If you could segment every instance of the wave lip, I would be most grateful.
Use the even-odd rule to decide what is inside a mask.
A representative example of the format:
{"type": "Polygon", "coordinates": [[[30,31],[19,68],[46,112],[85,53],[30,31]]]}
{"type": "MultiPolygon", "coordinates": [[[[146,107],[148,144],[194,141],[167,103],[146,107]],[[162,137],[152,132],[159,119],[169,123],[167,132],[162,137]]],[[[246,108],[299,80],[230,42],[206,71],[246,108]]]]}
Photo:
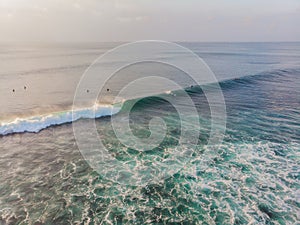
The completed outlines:
{"type": "Polygon", "coordinates": [[[121,106],[115,105],[94,105],[94,107],[69,110],[69,111],[56,112],[44,115],[39,115],[26,118],[16,118],[15,120],[8,122],[4,122],[0,123],[0,135],[6,135],[10,134],[17,133],[29,132],[36,133],[48,127],[76,121],[80,119],[92,119],[107,116],[111,116],[117,113],[121,110],[121,106]]]}

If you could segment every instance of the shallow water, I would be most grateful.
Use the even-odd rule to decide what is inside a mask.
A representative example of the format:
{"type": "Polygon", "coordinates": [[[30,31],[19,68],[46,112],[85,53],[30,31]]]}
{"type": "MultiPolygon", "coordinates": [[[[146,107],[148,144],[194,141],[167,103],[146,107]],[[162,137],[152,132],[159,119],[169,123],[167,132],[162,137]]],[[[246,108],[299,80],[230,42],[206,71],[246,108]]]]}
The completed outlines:
{"type": "MultiPolygon", "coordinates": [[[[170,224],[296,224],[300,219],[300,187],[299,183],[300,159],[300,78],[300,70],[297,66],[299,44],[294,44],[293,48],[288,44],[270,44],[262,45],[240,44],[230,45],[185,43],[201,55],[208,55],[206,60],[214,70],[221,71],[222,65],[232,64],[231,70],[215,73],[222,78],[228,72],[228,80],[220,83],[226,101],[227,117],[227,128],[223,143],[219,146],[206,146],[210,125],[209,109],[205,96],[199,87],[187,91],[196,105],[200,116],[201,132],[198,146],[184,168],[158,183],[141,186],[123,185],[110,181],[104,174],[98,174],[87,164],[77,147],[71,124],[50,127],[37,133],[24,133],[0,136],[0,224],[142,224],[147,223],[170,224]],[[218,51],[219,53],[204,53],[218,51]],[[276,66],[270,62],[277,62],[276,66]],[[237,52],[242,53],[236,57],[237,52]]],[[[109,117],[96,119],[96,124],[99,135],[112,155],[120,161],[133,165],[137,163],[154,163],[171,154],[178,143],[180,128],[177,111],[169,104],[156,96],[139,101],[131,112],[131,127],[135,135],[142,137],[149,135],[148,124],[150,118],[157,116],[163,117],[168,126],[166,138],[159,147],[142,153],[125,147],[118,140],[113,132],[109,117]]],[[[84,128],[91,120],[80,120],[75,122],[84,128]]],[[[125,114],[124,110],[114,116],[118,120],[122,120],[125,114]]],[[[185,104],[179,93],[175,98],[178,104],[185,104]]]]}

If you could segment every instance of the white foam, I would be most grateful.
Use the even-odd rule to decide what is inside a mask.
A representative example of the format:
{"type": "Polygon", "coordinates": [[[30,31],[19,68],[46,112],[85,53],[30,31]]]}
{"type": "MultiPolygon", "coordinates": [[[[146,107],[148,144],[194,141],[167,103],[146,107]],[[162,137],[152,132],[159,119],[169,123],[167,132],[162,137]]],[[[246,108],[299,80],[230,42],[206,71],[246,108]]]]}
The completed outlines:
{"type": "Polygon", "coordinates": [[[122,106],[106,105],[96,105],[90,108],[75,109],[67,111],[57,112],[45,115],[39,115],[26,118],[16,118],[15,120],[8,122],[0,122],[0,135],[5,135],[14,133],[31,132],[38,132],[41,130],[54,125],[60,125],[66,123],[72,122],[82,118],[90,119],[113,115],[119,112],[122,106]]]}

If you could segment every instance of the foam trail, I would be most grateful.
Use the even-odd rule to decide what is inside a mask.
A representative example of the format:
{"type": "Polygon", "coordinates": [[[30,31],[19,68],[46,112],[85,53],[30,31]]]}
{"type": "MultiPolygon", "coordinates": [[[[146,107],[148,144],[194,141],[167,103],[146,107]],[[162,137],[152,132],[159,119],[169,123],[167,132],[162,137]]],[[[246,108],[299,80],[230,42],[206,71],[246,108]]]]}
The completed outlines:
{"type": "Polygon", "coordinates": [[[0,123],[0,135],[6,135],[14,133],[31,132],[38,132],[48,127],[55,125],[60,125],[66,123],[75,121],[79,119],[84,119],[82,118],[90,119],[113,115],[117,113],[121,110],[121,106],[113,105],[95,105],[94,107],[71,110],[67,111],[57,112],[45,115],[39,115],[27,118],[17,118],[10,122],[4,122],[0,123]]]}

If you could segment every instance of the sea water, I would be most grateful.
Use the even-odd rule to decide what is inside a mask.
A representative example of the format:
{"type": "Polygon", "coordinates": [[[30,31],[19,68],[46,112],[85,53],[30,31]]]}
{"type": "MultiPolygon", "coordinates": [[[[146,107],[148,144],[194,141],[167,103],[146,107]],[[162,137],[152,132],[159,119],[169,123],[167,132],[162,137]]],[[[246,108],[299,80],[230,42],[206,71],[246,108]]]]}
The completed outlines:
{"type": "MultiPolygon", "coordinates": [[[[225,99],[227,115],[227,124],[223,142],[217,147],[206,145],[210,127],[209,104],[201,88],[197,86],[186,90],[194,102],[200,116],[201,132],[197,148],[185,167],[157,183],[151,183],[140,186],[116,183],[91,168],[79,151],[73,132],[71,121],[84,128],[91,118],[96,117],[96,127],[101,139],[111,154],[119,161],[133,165],[142,162],[152,163],[165,157],[176,148],[180,134],[180,119],[176,110],[172,105],[157,96],[151,96],[139,100],[130,112],[132,134],[141,137],[147,137],[149,133],[148,123],[151,118],[158,116],[164,119],[168,127],[165,139],[160,146],[150,151],[140,152],[122,145],[114,134],[110,115],[114,113],[114,118],[121,121],[126,114],[126,102],[122,109],[118,108],[112,113],[111,105],[100,105],[94,115],[86,108],[79,109],[76,120],[71,115],[70,107],[80,78],[89,65],[100,55],[119,44],[117,43],[95,43],[87,44],[0,44],[0,51],[0,154],[0,224],[214,224],[296,224],[300,219],[300,186],[299,182],[300,156],[300,43],[179,43],[195,52],[208,64],[217,77],[225,99]]],[[[142,65],[128,70],[114,82],[110,83],[111,92],[119,89],[134,72],[143,73],[146,67],[142,65]]],[[[174,97],[179,105],[185,105],[185,101],[178,92],[174,97]]],[[[163,68],[164,73],[174,76],[178,71],[171,68],[163,68]]],[[[169,53],[166,57],[179,57],[174,53],[169,53]]],[[[89,95],[98,85],[91,85],[89,95]]],[[[177,74],[179,80],[182,74],[177,74]]]]}

